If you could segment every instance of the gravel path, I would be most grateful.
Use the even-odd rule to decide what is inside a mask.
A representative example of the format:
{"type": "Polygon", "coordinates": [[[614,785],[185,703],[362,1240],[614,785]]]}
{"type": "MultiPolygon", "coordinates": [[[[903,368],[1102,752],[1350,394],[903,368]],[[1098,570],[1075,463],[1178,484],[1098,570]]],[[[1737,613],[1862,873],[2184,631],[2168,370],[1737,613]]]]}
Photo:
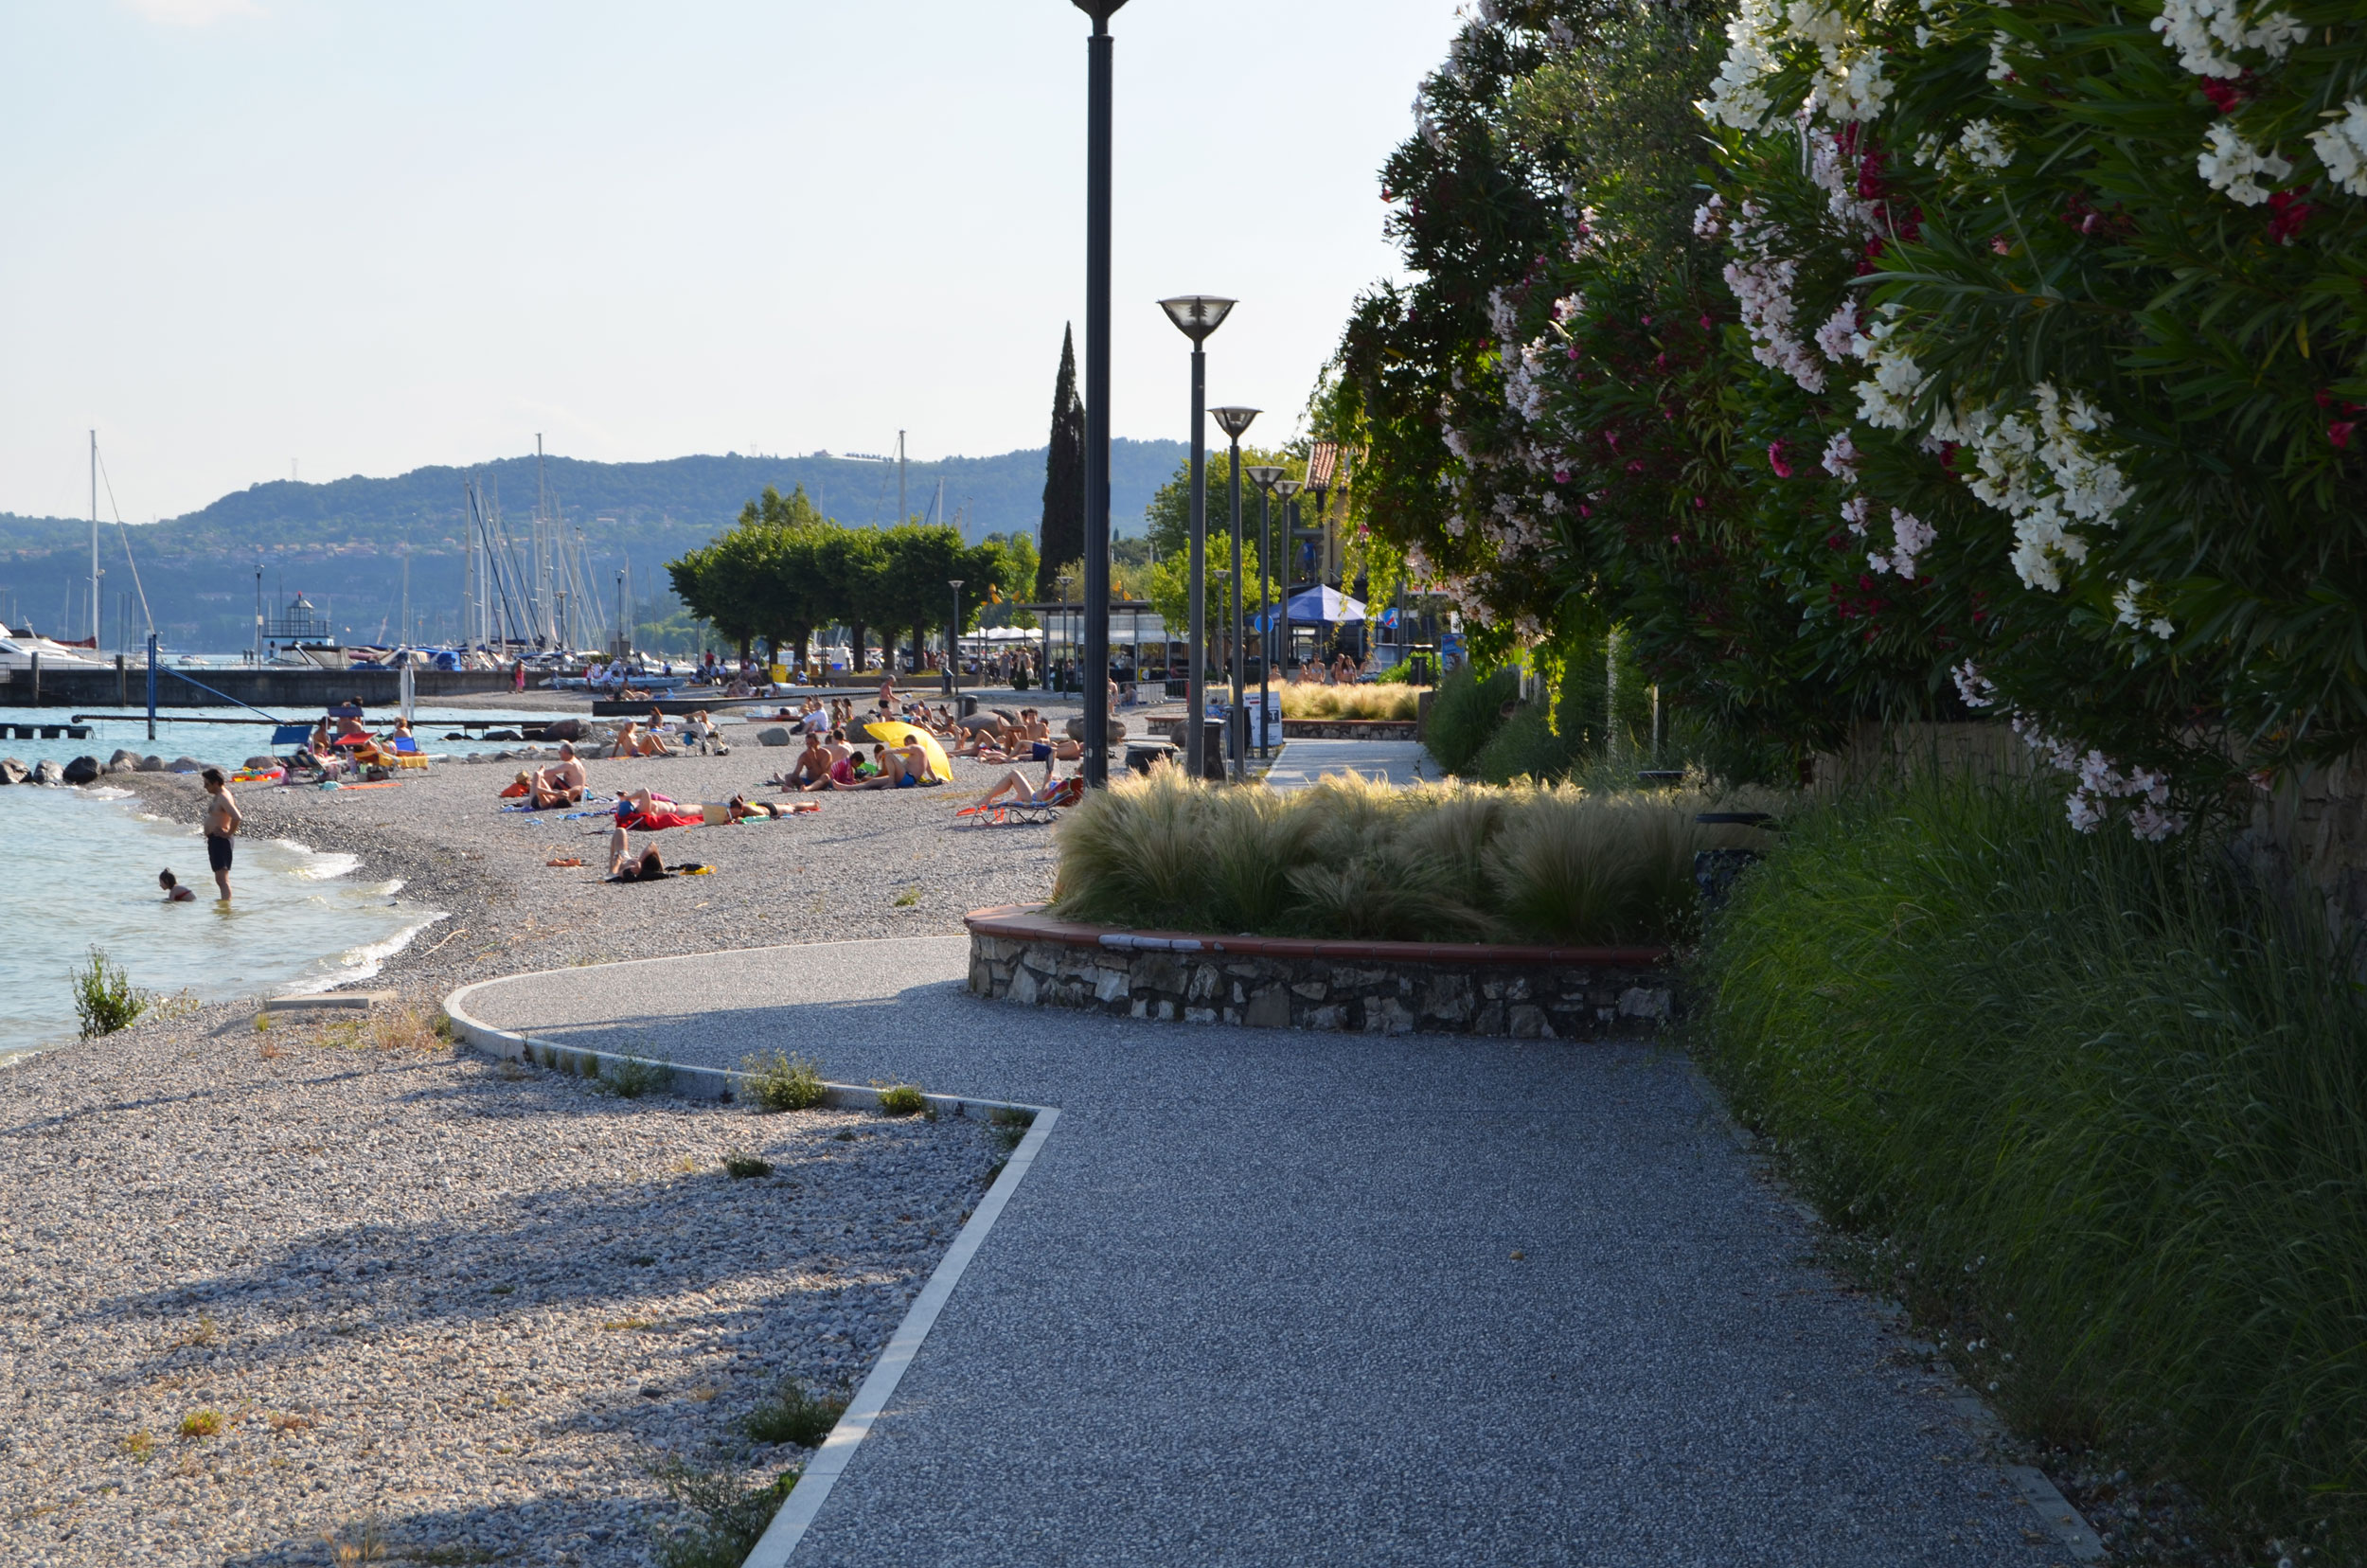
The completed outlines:
{"type": "Polygon", "coordinates": [[[374,1534],[393,1560],[640,1565],[657,1529],[682,1517],[648,1472],[662,1455],[772,1475],[803,1460],[803,1449],[750,1445],[737,1424],[787,1374],[819,1390],[861,1380],[979,1195],[998,1151],[980,1126],[823,1111],[772,1116],[660,1097],[619,1100],[576,1078],[454,1054],[430,1033],[283,1023],[267,1033],[222,1010],[41,1057],[0,1076],[0,1555],[27,1565],[328,1563],[374,1534]],[[736,1150],[771,1163],[770,1175],[734,1180],[720,1166],[736,1150]]]}
{"type": "Polygon", "coordinates": [[[1288,1564],[1840,1568],[2069,1563],[1950,1401],[1962,1387],[1808,1259],[1814,1233],[1754,1169],[1680,1054],[1646,1046],[1324,1034],[1151,1024],[982,1001],[965,991],[966,943],[934,939],[822,946],[517,978],[474,992],[470,1007],[484,1022],[593,1045],[626,1040],[670,1060],[728,1062],[756,1041],[816,1054],[839,1078],[908,1078],[938,1089],[1061,1107],[1062,1119],[793,1560],[818,1565],[1288,1564]],[[674,997],[696,987],[698,1011],[620,996],[674,997]]]}

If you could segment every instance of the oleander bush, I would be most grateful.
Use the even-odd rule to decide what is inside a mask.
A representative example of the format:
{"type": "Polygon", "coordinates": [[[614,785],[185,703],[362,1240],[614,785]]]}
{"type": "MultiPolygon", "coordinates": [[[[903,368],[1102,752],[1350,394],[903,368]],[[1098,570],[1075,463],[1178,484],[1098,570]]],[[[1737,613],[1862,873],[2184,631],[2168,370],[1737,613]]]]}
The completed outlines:
{"type": "Polygon", "coordinates": [[[1742,1117],[1774,1141],[1796,1181],[1836,1224],[1861,1236],[1881,1271],[2022,1429],[2076,1448],[2093,1443],[2199,1489],[2232,1521],[2350,1561],[2367,1540],[2367,1000],[2354,977],[2357,959],[2207,838],[2167,846],[2077,832],[2038,787],[1956,781],[1855,798],[1796,817],[1775,854],[1745,875],[1699,960],[1700,1054],[1742,1117]]]}
{"type": "Polygon", "coordinates": [[[1772,796],[1715,794],[1700,789],[1594,792],[1573,786],[1426,786],[1403,790],[1340,776],[1290,793],[1207,785],[1171,768],[1093,793],[1063,824],[1054,908],[1062,916],[1100,923],[1274,935],[1393,939],[1664,943],[1688,939],[1697,920],[1691,865],[1697,849],[1754,842],[1754,830],[1697,824],[1695,814],[1713,806],[1748,809],[1772,796]]]}

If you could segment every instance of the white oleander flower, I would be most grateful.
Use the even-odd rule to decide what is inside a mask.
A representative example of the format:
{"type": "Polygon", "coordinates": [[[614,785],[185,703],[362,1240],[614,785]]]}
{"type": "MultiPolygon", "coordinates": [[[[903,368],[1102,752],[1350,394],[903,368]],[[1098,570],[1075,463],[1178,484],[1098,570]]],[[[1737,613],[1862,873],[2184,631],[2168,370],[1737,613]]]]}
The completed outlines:
{"type": "Polygon", "coordinates": [[[1936,530],[1914,516],[1894,508],[1891,512],[1895,532],[1894,547],[1887,555],[1878,552],[1869,556],[1869,564],[1875,571],[1893,573],[1911,582],[1915,578],[1916,557],[1936,539],[1936,530]]]}
{"type": "Polygon", "coordinates": [[[1990,707],[1997,700],[1996,686],[1983,676],[1972,661],[1967,658],[1951,671],[1960,697],[1967,706],[1977,709],[1990,707]]]}
{"type": "Polygon", "coordinates": [[[1986,169],[2002,169],[2011,162],[2012,152],[2009,139],[1993,122],[1984,117],[1970,122],[1960,135],[1956,148],[1971,165],[1986,169]]]}
{"type": "Polygon", "coordinates": [[[2289,177],[2294,166],[2272,151],[2264,151],[2249,144],[2227,124],[2214,124],[2205,132],[2209,149],[2198,157],[2198,171],[2210,186],[2241,205],[2255,205],[2265,202],[2271,191],[2253,177],[2266,173],[2272,185],[2289,177]]]}
{"type": "Polygon", "coordinates": [[[2367,101],[2348,99],[2338,116],[2329,116],[2333,122],[2311,134],[2307,139],[2333,182],[2345,193],[2355,196],[2367,196],[2367,101]]]}
{"type": "Polygon", "coordinates": [[[1847,430],[1838,432],[1830,437],[1822,454],[1822,467],[1833,476],[1854,484],[1860,455],[1847,430]]]}
{"type": "Polygon", "coordinates": [[[2164,0],[2162,14],[2147,25],[2179,53],[2180,66],[2195,75],[2233,80],[2242,76],[2244,67],[2222,50],[2259,49],[2273,62],[2282,60],[2293,45],[2306,36],[2306,28],[2290,13],[2271,12],[2249,24],[2243,8],[2231,0],[2164,0]]]}
{"type": "Polygon", "coordinates": [[[1853,297],[1842,301],[1833,313],[1815,332],[1814,341],[1827,358],[1838,363],[1856,354],[1855,344],[1860,340],[1857,300],[1853,297]]]}

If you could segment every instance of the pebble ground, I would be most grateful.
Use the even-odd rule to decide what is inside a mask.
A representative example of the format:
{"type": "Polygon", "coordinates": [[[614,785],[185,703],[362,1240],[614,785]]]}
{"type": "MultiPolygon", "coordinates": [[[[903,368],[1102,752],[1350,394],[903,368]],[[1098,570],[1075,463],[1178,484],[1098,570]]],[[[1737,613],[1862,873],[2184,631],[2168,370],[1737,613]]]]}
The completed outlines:
{"type": "MultiPolygon", "coordinates": [[[[866,1371],[980,1193],[999,1150],[977,1126],[827,1111],[771,1116],[664,1097],[614,1098],[573,1078],[457,1055],[416,1026],[254,1025],[252,1003],[218,1003],[0,1070],[0,1556],[35,1565],[329,1563],[349,1560],[638,1566],[683,1516],[650,1474],[664,1456],[770,1477],[804,1453],[751,1444],[739,1424],[787,1376],[822,1390],[866,1371]],[[774,1173],[735,1180],[721,1166],[731,1151],[758,1155],[774,1173]]],[[[248,832],[359,855],[359,878],[402,880],[404,900],[446,913],[368,984],[399,993],[377,1018],[425,1017],[458,984],[517,970],[783,942],[956,930],[966,909],[1044,896],[1053,863],[1046,830],[955,831],[952,815],[994,772],[962,759],[952,788],[824,795],[819,815],[769,825],[673,830],[655,840],[668,858],[706,861],[715,874],[644,886],[604,883],[604,825],[499,811],[495,793],[520,765],[442,763],[389,791],[238,790],[248,832]]],[[[742,743],[728,757],[589,762],[595,791],[645,786],[687,801],[753,792],[790,754],[742,743]]],[[[187,777],[125,775],[148,811],[194,822],[202,792],[187,777]]],[[[699,1006],[695,972],[619,1005],[699,1006]]]]}

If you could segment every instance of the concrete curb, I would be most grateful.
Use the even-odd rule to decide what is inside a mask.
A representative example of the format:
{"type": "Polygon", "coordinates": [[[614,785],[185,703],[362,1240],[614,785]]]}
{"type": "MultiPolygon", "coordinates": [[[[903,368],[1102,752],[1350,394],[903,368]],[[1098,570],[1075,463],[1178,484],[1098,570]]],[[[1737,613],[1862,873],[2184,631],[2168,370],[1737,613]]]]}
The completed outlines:
{"type": "MultiPolygon", "coordinates": [[[[924,1099],[939,1116],[1016,1112],[1030,1116],[1029,1130],[954,1239],[837,1423],[806,1465],[768,1528],[743,1562],[742,1568],[784,1568],[889,1400],[979,1249],[1044,1147],[1060,1115],[1058,1109],[925,1093],[924,1099]]],[[[497,1060],[525,1060],[558,1070],[606,1078],[614,1068],[630,1064],[666,1075],[667,1091],[685,1097],[737,1100],[736,1085],[750,1075],[728,1069],[694,1067],[533,1040],[527,1032],[498,1029],[470,1016],[462,1004],[478,989],[544,971],[478,982],[451,992],[443,1004],[456,1039],[497,1060]]],[[[841,1109],[878,1109],[879,1089],[826,1082],[823,1104],[841,1109]]]]}

